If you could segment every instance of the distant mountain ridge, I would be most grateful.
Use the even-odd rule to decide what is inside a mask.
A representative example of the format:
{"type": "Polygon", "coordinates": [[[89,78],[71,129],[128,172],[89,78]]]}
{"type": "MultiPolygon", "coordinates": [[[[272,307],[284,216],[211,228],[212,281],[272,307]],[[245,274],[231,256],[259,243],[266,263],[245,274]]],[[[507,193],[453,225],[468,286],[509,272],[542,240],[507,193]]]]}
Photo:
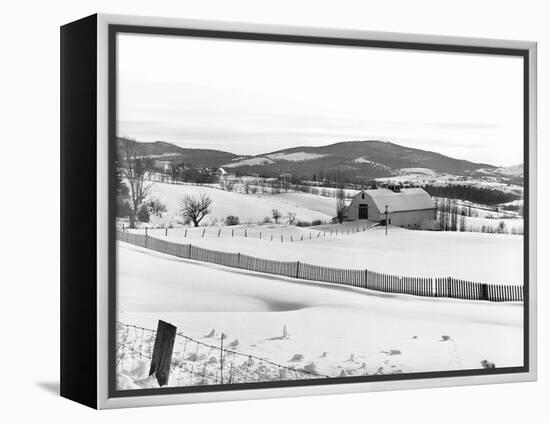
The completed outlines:
{"type": "Polygon", "coordinates": [[[156,159],[177,162],[183,161],[196,167],[208,167],[212,168],[225,167],[232,171],[247,174],[257,173],[266,176],[278,176],[282,173],[290,173],[295,176],[311,178],[313,174],[320,175],[338,175],[349,180],[357,178],[372,178],[392,176],[402,174],[405,169],[424,169],[438,173],[465,176],[478,173],[485,174],[505,175],[507,171],[499,171],[498,167],[489,164],[457,159],[439,153],[399,145],[394,143],[374,140],[347,141],[316,147],[304,146],[289,148],[253,156],[243,156],[221,150],[185,148],[166,142],[160,141],[149,143],[139,142],[143,154],[156,159]]]}
{"type": "MultiPolygon", "coordinates": [[[[175,162],[183,162],[187,164],[191,164],[195,167],[202,167],[215,168],[219,167],[223,164],[242,157],[235,154],[223,151],[211,149],[202,149],[186,148],[180,147],[174,144],[162,141],[156,141],[154,142],[137,142],[142,154],[157,160],[165,160],[175,162]]],[[[117,144],[120,145],[123,139],[117,136],[117,144]]]]}
{"type": "Polygon", "coordinates": [[[239,161],[234,161],[226,165],[234,169],[248,170],[246,172],[269,173],[284,171],[300,176],[310,176],[315,173],[339,172],[341,176],[369,178],[397,175],[401,169],[410,168],[422,168],[429,169],[437,173],[444,173],[460,175],[472,174],[480,169],[493,169],[497,167],[483,163],[476,163],[465,160],[451,158],[442,154],[429,151],[402,146],[394,143],[372,140],[366,141],[346,141],[318,147],[294,147],[256,156],[239,161]]]}

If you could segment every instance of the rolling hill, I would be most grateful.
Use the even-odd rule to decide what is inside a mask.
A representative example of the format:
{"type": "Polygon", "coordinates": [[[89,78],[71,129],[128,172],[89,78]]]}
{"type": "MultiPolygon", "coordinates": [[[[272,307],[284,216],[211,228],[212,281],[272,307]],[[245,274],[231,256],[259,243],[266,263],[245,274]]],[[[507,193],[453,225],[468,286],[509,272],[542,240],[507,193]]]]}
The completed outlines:
{"type": "MultiPolygon", "coordinates": [[[[227,152],[218,150],[206,149],[183,148],[171,143],[160,141],[150,143],[144,142],[137,142],[139,149],[143,155],[151,158],[176,162],[183,162],[196,168],[201,167],[217,168],[224,164],[233,160],[242,158],[243,157],[227,152]]],[[[117,144],[120,145],[124,138],[117,138],[117,144]]]]}
{"type": "MultiPolygon", "coordinates": [[[[497,174],[497,167],[488,164],[478,163],[457,159],[434,152],[402,146],[394,143],[371,140],[369,141],[350,141],[315,147],[296,147],[253,156],[242,156],[219,150],[184,148],[166,142],[138,143],[144,154],[152,158],[186,163],[195,167],[224,167],[243,174],[252,174],[257,173],[264,176],[279,176],[283,171],[299,177],[311,178],[314,173],[320,178],[325,177],[334,179],[336,176],[349,181],[397,175],[409,169],[424,169],[424,171],[458,175],[470,175],[480,171],[497,174]]],[[[118,142],[123,142],[119,137],[118,142]]]]}
{"type": "Polygon", "coordinates": [[[429,169],[438,173],[448,173],[458,175],[465,175],[473,173],[480,169],[491,169],[496,168],[491,165],[456,159],[434,152],[407,147],[388,142],[374,141],[351,141],[316,147],[298,147],[276,151],[240,160],[233,160],[224,165],[230,168],[248,173],[257,173],[271,175],[277,175],[284,171],[297,176],[305,176],[309,177],[314,173],[334,174],[339,173],[342,177],[352,180],[356,178],[370,178],[394,175],[402,169],[415,168],[429,169]]]}

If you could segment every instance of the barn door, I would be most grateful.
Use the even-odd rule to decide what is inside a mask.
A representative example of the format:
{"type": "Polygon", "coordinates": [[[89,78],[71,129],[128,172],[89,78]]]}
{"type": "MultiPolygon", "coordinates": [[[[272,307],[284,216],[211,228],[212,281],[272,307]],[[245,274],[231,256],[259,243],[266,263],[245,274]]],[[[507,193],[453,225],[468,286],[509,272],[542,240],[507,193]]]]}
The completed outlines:
{"type": "Polygon", "coordinates": [[[358,218],[361,219],[368,219],[368,206],[366,205],[361,205],[360,203],[359,208],[359,214],[358,218]]]}

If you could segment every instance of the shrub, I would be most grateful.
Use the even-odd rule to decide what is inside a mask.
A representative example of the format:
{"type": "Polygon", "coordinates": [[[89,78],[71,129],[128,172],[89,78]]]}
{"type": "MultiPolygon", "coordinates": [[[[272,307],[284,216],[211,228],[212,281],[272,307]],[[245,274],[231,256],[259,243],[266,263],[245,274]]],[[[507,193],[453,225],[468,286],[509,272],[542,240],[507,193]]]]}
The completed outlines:
{"type": "Polygon", "coordinates": [[[265,216],[262,222],[263,223],[270,223],[272,222],[270,217],[269,216],[265,216]]]}
{"type": "Polygon", "coordinates": [[[318,226],[322,224],[322,221],[319,219],[315,219],[317,220],[313,220],[311,224],[311,226],[318,226]]]}
{"type": "Polygon", "coordinates": [[[166,205],[159,200],[157,199],[150,199],[148,203],[147,204],[148,210],[149,208],[150,213],[154,214],[160,217],[162,217],[162,213],[167,211],[166,206],[166,205]]]}
{"type": "Polygon", "coordinates": [[[296,224],[296,226],[301,227],[307,227],[311,226],[311,222],[302,221],[298,221],[296,224]]]}
{"type": "Polygon", "coordinates": [[[138,210],[137,217],[140,222],[142,222],[146,223],[150,221],[150,214],[148,208],[145,204],[142,204],[139,208],[138,210]]]}
{"type": "Polygon", "coordinates": [[[227,215],[225,222],[227,226],[232,226],[239,225],[239,217],[237,216],[229,215],[228,217],[227,215]]]}
{"type": "Polygon", "coordinates": [[[278,221],[282,216],[281,212],[277,209],[273,209],[272,212],[272,216],[276,224],[278,221]]]}

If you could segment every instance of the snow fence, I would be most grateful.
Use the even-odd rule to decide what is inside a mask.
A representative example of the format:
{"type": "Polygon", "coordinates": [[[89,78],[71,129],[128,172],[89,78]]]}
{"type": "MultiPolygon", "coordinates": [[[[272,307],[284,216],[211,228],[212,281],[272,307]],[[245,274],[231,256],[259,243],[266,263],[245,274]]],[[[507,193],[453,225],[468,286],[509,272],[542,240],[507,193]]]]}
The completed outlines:
{"type": "Polygon", "coordinates": [[[194,246],[190,244],[181,244],[163,240],[147,235],[117,231],[117,240],[178,257],[258,272],[295,278],[358,287],[382,292],[430,297],[442,297],[469,300],[478,300],[498,302],[524,302],[524,287],[520,285],[492,284],[468,281],[452,277],[425,277],[403,276],[374,272],[367,269],[347,269],[319,266],[296,261],[289,262],[272,260],[250,256],[239,253],[232,253],[212,250],[194,246]]]}

